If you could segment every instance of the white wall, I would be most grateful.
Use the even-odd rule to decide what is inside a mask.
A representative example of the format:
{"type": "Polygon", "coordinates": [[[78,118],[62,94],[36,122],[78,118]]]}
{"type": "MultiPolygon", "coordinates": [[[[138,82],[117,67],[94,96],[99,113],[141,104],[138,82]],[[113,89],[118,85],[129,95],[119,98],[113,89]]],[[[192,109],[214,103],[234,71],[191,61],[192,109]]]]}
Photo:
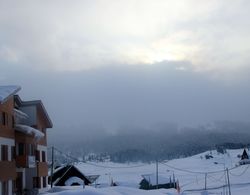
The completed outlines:
{"type": "Polygon", "coordinates": [[[13,183],[12,180],[9,180],[8,182],[8,186],[9,190],[7,191],[9,191],[9,195],[13,195],[12,191],[12,187],[13,183]]]}

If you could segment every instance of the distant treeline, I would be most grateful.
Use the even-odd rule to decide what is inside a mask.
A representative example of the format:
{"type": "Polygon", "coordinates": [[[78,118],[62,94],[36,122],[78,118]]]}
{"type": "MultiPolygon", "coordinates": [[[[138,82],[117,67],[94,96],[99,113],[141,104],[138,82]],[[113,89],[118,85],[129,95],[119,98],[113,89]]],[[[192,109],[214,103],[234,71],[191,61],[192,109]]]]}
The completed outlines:
{"type": "Polygon", "coordinates": [[[250,146],[250,123],[221,121],[221,122],[216,122],[211,125],[188,128],[179,128],[174,125],[168,125],[145,130],[146,129],[130,129],[124,130],[114,135],[110,135],[106,134],[101,136],[93,136],[93,139],[89,139],[75,140],[74,143],[70,143],[66,146],[58,143],[57,147],[61,147],[66,152],[71,154],[71,155],[84,158],[84,156],[92,152],[92,153],[99,154],[98,157],[103,156],[109,156],[112,161],[117,162],[133,162],[140,161],[147,162],[154,161],[157,157],[159,160],[176,158],[188,156],[200,153],[208,150],[217,149],[218,153],[226,149],[236,149],[250,146]]]}

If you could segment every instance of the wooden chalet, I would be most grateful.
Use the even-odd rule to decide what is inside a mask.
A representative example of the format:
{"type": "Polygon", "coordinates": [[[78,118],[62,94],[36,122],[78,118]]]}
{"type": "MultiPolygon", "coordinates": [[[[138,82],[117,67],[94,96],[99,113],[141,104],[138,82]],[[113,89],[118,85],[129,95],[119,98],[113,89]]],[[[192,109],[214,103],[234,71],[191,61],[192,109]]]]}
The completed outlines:
{"type": "MultiPolygon", "coordinates": [[[[54,186],[66,186],[83,185],[87,185],[91,184],[91,181],[80,171],[73,165],[65,165],[67,166],[60,167],[55,170],[52,177],[52,181],[54,186]]],[[[51,175],[50,177],[50,182],[51,180],[51,175]]]]}

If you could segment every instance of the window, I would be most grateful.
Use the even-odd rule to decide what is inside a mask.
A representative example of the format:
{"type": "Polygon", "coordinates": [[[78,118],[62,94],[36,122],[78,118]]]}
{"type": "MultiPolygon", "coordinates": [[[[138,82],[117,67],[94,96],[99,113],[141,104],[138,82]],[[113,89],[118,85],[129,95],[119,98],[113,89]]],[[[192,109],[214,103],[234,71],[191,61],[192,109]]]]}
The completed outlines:
{"type": "Polygon", "coordinates": [[[25,154],[25,147],[24,143],[19,143],[18,146],[18,155],[20,155],[20,156],[25,154]]]}
{"type": "Polygon", "coordinates": [[[12,161],[15,159],[16,155],[16,151],[15,146],[11,146],[11,155],[12,159],[11,157],[12,161]]]}
{"type": "Polygon", "coordinates": [[[47,184],[46,177],[43,177],[43,188],[47,187],[47,184]]]}
{"type": "Polygon", "coordinates": [[[6,145],[2,145],[1,148],[1,160],[4,161],[8,161],[8,146],[6,145]]]}
{"type": "Polygon", "coordinates": [[[12,128],[16,127],[15,126],[15,119],[13,115],[12,117],[12,128]]]}
{"type": "Polygon", "coordinates": [[[42,162],[46,162],[46,156],[45,151],[42,151],[42,162]]]}
{"type": "Polygon", "coordinates": [[[26,144],[26,155],[30,155],[31,153],[31,144],[26,144]]]}
{"type": "Polygon", "coordinates": [[[21,172],[17,172],[16,185],[16,187],[17,191],[21,190],[23,187],[22,188],[23,184],[23,173],[21,172]]]}
{"type": "Polygon", "coordinates": [[[16,181],[14,180],[12,180],[12,191],[13,193],[16,192],[16,181]]]}
{"type": "Polygon", "coordinates": [[[27,144],[27,155],[29,155],[34,156],[35,154],[35,150],[34,145],[31,144],[27,144]]]}
{"type": "Polygon", "coordinates": [[[33,177],[33,188],[37,188],[37,177],[33,177]]]}
{"type": "Polygon", "coordinates": [[[33,177],[33,188],[41,188],[41,182],[40,177],[33,177]]]}
{"type": "Polygon", "coordinates": [[[8,125],[8,116],[6,112],[2,112],[2,117],[1,115],[2,121],[2,125],[8,125]]]}
{"type": "Polygon", "coordinates": [[[9,194],[8,191],[9,193],[8,186],[8,181],[2,181],[2,195],[8,195],[9,194]]]}
{"type": "Polygon", "coordinates": [[[40,162],[40,151],[38,150],[36,150],[36,161],[40,162]]]}

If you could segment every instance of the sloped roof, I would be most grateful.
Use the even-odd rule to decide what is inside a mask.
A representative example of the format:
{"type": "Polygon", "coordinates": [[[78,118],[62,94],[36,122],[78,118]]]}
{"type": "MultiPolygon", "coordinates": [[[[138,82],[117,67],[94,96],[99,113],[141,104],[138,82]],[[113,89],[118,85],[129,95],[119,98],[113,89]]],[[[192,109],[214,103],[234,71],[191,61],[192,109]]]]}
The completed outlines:
{"type": "Polygon", "coordinates": [[[23,133],[30,135],[35,135],[33,136],[37,139],[41,139],[40,138],[44,137],[44,133],[43,133],[37,129],[34,128],[29,126],[20,124],[16,124],[15,127],[16,130],[23,133]]]}
{"type": "MultiPolygon", "coordinates": [[[[146,175],[142,175],[142,176],[148,183],[152,185],[156,185],[156,174],[148,174],[146,175]]],[[[158,175],[158,184],[166,184],[170,182],[170,179],[160,175],[158,175]]]]}
{"type": "Polygon", "coordinates": [[[60,185],[64,184],[67,179],[73,176],[76,176],[84,180],[85,184],[90,184],[91,182],[86,176],[73,165],[67,165],[60,168],[56,169],[54,173],[53,174],[52,181],[54,185],[60,185]],[[75,174],[77,175],[74,175],[75,174]]]}
{"type": "Polygon", "coordinates": [[[21,90],[21,87],[16,85],[9,85],[7,86],[0,86],[0,104],[1,104],[8,100],[9,97],[15,94],[20,90],[21,90]]]}
{"type": "Polygon", "coordinates": [[[241,157],[241,160],[245,159],[249,159],[249,156],[246,150],[245,148],[241,157]]]}

